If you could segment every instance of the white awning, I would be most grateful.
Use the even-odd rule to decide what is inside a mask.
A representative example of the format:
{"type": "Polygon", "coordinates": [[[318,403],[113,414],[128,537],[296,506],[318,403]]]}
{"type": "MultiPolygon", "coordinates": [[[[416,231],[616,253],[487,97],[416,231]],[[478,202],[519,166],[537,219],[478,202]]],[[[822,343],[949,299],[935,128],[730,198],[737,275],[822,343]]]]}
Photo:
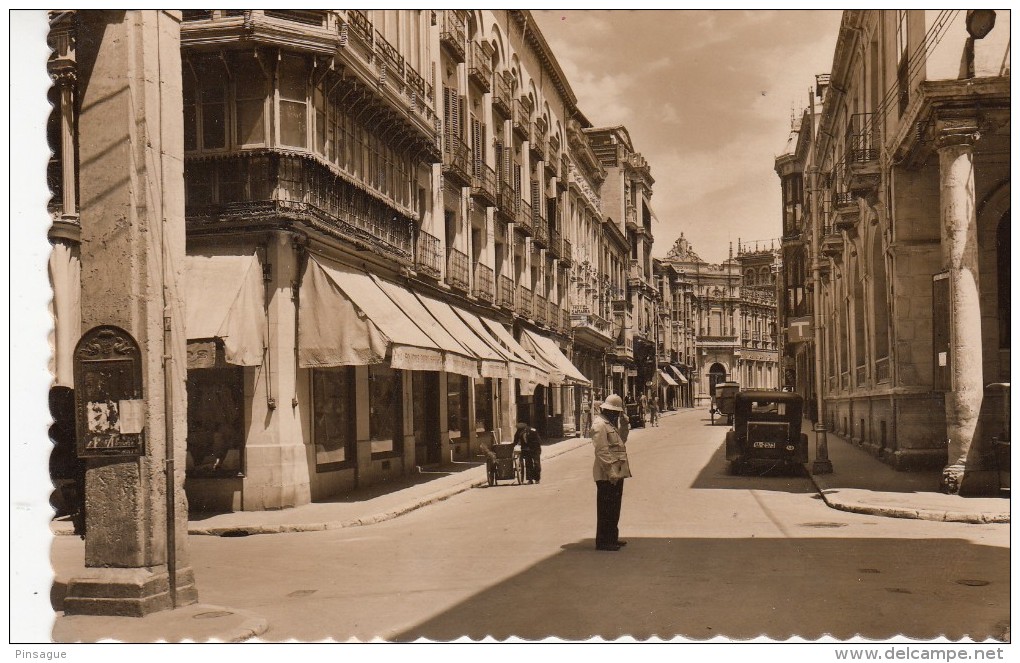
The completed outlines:
{"type": "Polygon", "coordinates": [[[455,330],[450,329],[435,317],[415,295],[412,291],[402,286],[371,275],[376,284],[400,307],[402,311],[444,351],[444,367],[447,372],[474,378],[479,378],[479,358],[454,337],[455,330]]]}
{"type": "Polygon", "coordinates": [[[261,365],[267,340],[263,274],[256,254],[246,255],[189,255],[185,256],[183,299],[186,311],[185,328],[187,339],[219,339],[223,340],[226,362],[236,365],[251,366],[261,365]]]}
{"type": "Polygon", "coordinates": [[[492,333],[482,321],[480,317],[469,312],[459,307],[451,307],[462,321],[466,325],[491,348],[506,359],[510,377],[537,384],[537,374],[533,367],[527,362],[526,358],[521,357],[508,348],[492,333]]]}
{"type": "Polygon", "coordinates": [[[524,329],[522,330],[521,345],[527,350],[556,368],[556,376],[550,375],[551,384],[558,384],[590,386],[591,382],[583,375],[563,353],[551,338],[524,329]]]}
{"type": "Polygon", "coordinates": [[[669,386],[679,386],[677,382],[664,370],[660,370],[659,373],[665,382],[669,386]]]}
{"type": "Polygon", "coordinates": [[[457,314],[454,309],[447,303],[431,297],[416,293],[417,297],[423,305],[450,333],[454,337],[471,351],[480,361],[480,376],[487,378],[500,378],[507,379],[509,375],[506,357],[491,347],[481,338],[472,331],[457,314]]]}
{"type": "Polygon", "coordinates": [[[681,384],[688,384],[688,380],[676,366],[669,365],[670,370],[676,377],[680,385],[681,384]]]}
{"type": "Polygon", "coordinates": [[[439,371],[444,369],[443,352],[373,280],[367,273],[347,267],[320,257],[311,257],[307,262],[302,282],[299,313],[298,358],[300,367],[321,367],[383,363],[389,355],[391,368],[408,370],[439,371]]]}
{"type": "MultiPolygon", "coordinates": [[[[538,360],[516,341],[511,333],[501,324],[493,320],[483,317],[479,317],[484,326],[500,344],[501,346],[526,367],[521,375],[513,375],[522,380],[522,385],[527,384],[531,385],[528,389],[533,389],[534,384],[546,384],[550,382],[550,377],[548,371],[553,368],[538,360]]],[[[528,391],[525,395],[532,393],[528,391]]]]}

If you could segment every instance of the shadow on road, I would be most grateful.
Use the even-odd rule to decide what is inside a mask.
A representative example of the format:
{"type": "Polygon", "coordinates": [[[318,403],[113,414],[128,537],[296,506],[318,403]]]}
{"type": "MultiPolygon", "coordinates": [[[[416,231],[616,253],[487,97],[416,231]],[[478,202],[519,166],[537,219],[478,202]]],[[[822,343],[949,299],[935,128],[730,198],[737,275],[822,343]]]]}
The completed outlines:
{"type": "MultiPolygon", "coordinates": [[[[876,640],[903,636],[924,640],[944,636],[948,638],[1000,639],[1009,623],[1009,549],[977,545],[958,539],[845,539],[808,537],[788,539],[702,539],[632,538],[620,552],[596,552],[592,539],[565,543],[559,552],[392,638],[401,643],[421,638],[446,642],[465,636],[475,640],[490,636],[501,641],[511,637],[535,640],[552,637],[576,642],[598,636],[613,640],[630,635],[637,639],[682,637],[699,641],[718,636],[735,641],[765,636],[778,641],[797,636],[812,640],[828,635],[843,640],[859,635],[876,640]],[[929,563],[939,558],[947,564],[929,563]]],[[[800,523],[793,526],[807,533],[835,523],[800,523]]]]}
{"type": "Polygon", "coordinates": [[[752,466],[744,475],[731,475],[729,464],[725,457],[725,442],[723,441],[692,482],[691,487],[698,489],[716,489],[757,490],[786,492],[798,494],[816,492],[806,468],[800,465],[789,468],[764,464],[752,466]]]}

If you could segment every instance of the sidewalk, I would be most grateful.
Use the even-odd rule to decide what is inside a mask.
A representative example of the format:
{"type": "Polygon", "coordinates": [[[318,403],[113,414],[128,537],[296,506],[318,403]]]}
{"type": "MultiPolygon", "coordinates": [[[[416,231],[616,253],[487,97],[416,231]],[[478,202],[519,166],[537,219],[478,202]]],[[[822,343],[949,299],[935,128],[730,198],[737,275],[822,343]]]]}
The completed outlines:
{"type": "MultiPolygon", "coordinates": [[[[812,480],[827,505],[835,509],[851,512],[889,517],[951,522],[978,523],[1010,523],[1010,500],[1006,497],[964,497],[938,492],[941,470],[910,472],[897,471],[862,449],[832,433],[827,433],[828,456],[834,469],[831,474],[811,475],[812,480]]],[[[815,454],[815,435],[811,430],[809,422],[805,422],[812,458],[815,454]]]]}

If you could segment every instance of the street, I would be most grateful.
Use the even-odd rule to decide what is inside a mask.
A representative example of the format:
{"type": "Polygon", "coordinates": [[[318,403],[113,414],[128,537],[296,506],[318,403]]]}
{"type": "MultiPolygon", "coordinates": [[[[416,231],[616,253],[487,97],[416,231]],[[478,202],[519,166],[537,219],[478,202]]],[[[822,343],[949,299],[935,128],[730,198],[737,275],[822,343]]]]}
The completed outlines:
{"type": "MultiPolygon", "coordinates": [[[[540,485],[517,485],[511,482],[470,490],[447,500],[379,524],[328,531],[229,538],[192,535],[189,544],[201,602],[253,611],[269,620],[263,641],[369,640],[376,638],[394,641],[506,638],[583,640],[592,637],[726,639],[818,637],[888,639],[901,635],[923,640],[939,637],[984,639],[1001,633],[1009,618],[1009,525],[945,523],[850,514],[825,507],[807,476],[728,476],[722,448],[725,425],[710,426],[705,410],[687,410],[663,418],[661,427],[633,430],[628,446],[634,478],[626,480],[620,530],[629,545],[618,553],[594,550],[595,500],[590,445],[545,461],[540,485]]],[[[83,544],[77,537],[63,536],[54,540],[53,559],[81,559],[83,544]]]]}

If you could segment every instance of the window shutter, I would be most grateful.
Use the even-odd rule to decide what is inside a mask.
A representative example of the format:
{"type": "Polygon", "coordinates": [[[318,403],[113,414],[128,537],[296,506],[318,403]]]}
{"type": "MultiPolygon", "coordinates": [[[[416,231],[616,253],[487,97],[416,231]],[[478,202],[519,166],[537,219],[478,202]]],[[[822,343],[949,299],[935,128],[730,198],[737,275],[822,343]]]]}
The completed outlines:
{"type": "Polygon", "coordinates": [[[472,114],[471,119],[471,136],[473,159],[473,175],[480,178],[482,171],[482,147],[481,124],[472,114]]]}
{"type": "Polygon", "coordinates": [[[497,175],[497,180],[501,185],[506,179],[506,171],[504,159],[504,147],[501,141],[496,141],[495,146],[495,151],[497,175]]]}

